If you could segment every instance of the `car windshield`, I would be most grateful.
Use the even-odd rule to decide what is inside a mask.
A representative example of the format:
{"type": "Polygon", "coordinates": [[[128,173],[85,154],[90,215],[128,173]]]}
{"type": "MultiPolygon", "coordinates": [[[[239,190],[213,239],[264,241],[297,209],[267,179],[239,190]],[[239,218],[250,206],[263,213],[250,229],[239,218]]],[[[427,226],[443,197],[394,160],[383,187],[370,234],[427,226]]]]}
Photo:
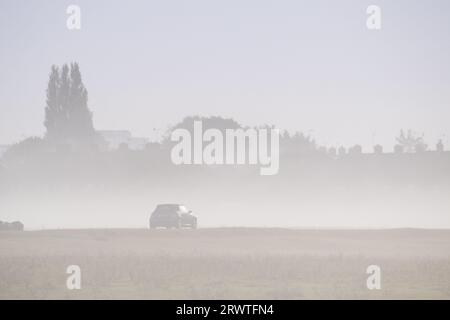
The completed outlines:
{"type": "Polygon", "coordinates": [[[190,210],[185,206],[184,205],[170,204],[160,204],[162,205],[158,205],[153,213],[155,216],[162,215],[181,214],[185,215],[186,214],[190,214],[190,210]]]}
{"type": "Polygon", "coordinates": [[[163,214],[161,215],[171,214],[175,214],[178,212],[179,208],[179,206],[177,205],[158,205],[155,210],[154,213],[154,214],[158,215],[163,214]]]}
{"type": "Polygon", "coordinates": [[[189,212],[189,211],[185,206],[181,206],[180,205],[179,210],[182,214],[188,214],[189,212]]]}

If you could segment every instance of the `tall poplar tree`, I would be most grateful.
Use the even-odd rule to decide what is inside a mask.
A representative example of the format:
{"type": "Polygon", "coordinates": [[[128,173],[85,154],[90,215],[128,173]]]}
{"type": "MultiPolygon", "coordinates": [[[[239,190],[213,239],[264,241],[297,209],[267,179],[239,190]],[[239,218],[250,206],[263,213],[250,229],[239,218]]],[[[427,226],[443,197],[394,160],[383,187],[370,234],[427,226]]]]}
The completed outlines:
{"type": "Polygon", "coordinates": [[[88,107],[88,93],[84,86],[78,64],[73,62],[70,67],[65,63],[60,70],[57,66],[52,66],[47,89],[47,98],[45,112],[45,119],[44,124],[47,130],[46,137],[49,141],[57,143],[90,143],[94,141],[96,135],[92,119],[92,114],[88,107]]]}
{"type": "Polygon", "coordinates": [[[61,128],[61,120],[62,112],[59,95],[60,95],[60,89],[61,81],[58,67],[54,65],[51,68],[47,90],[47,96],[45,112],[45,119],[44,124],[47,130],[46,137],[51,140],[55,140],[60,134],[61,128]]]}

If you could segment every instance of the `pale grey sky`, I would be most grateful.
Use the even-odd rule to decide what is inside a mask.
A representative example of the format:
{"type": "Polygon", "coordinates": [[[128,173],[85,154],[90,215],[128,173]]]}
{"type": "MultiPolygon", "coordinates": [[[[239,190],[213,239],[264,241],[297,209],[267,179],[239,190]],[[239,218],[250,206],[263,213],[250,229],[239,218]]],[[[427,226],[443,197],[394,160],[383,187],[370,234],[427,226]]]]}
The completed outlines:
{"type": "Polygon", "coordinates": [[[335,0],[234,0],[102,1],[96,0],[46,1],[0,0],[0,145],[16,142],[27,136],[43,134],[45,91],[51,64],[78,61],[89,95],[89,105],[94,114],[94,122],[97,129],[129,129],[136,135],[154,138],[154,128],[162,129],[192,114],[230,116],[247,125],[272,123],[283,129],[296,129],[313,134],[320,143],[347,146],[358,143],[368,147],[377,142],[391,147],[400,128],[409,128],[425,133],[426,140],[432,145],[445,133],[448,148],[450,133],[450,2],[446,0],[399,0],[395,1],[335,0]],[[372,3],[382,8],[382,31],[369,31],[366,27],[366,7],[372,3]],[[66,8],[70,3],[81,6],[82,29],[77,32],[66,29],[66,8]]]}

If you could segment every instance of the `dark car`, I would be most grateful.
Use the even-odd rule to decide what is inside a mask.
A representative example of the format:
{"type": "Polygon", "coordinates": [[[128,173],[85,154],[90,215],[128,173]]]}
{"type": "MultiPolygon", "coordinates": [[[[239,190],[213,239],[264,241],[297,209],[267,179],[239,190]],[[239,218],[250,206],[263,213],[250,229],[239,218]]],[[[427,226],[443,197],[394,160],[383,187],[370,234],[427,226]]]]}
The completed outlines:
{"type": "Polygon", "coordinates": [[[197,217],[192,214],[192,211],[188,210],[184,205],[176,204],[159,204],[153,212],[150,218],[150,227],[151,229],[159,227],[172,228],[177,228],[188,227],[192,229],[197,229],[197,217]]]}

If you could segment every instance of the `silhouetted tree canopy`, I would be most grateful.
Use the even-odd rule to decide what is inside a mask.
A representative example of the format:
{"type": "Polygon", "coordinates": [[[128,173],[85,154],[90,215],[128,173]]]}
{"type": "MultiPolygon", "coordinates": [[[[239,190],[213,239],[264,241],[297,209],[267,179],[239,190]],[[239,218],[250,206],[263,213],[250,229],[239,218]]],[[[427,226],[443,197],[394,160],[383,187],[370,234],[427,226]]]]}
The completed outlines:
{"type": "Polygon", "coordinates": [[[402,149],[405,152],[410,153],[424,151],[427,149],[427,145],[424,141],[423,139],[423,135],[420,136],[412,131],[413,130],[408,130],[406,134],[403,130],[401,130],[399,135],[396,139],[398,144],[402,149]]]}
{"type": "Polygon", "coordinates": [[[243,128],[238,122],[231,118],[223,118],[219,116],[204,117],[200,116],[187,116],[180,122],[175,125],[170,127],[163,138],[162,143],[163,145],[168,146],[172,145],[170,138],[172,132],[177,129],[184,129],[188,130],[192,135],[194,131],[194,121],[202,121],[202,130],[204,131],[208,129],[217,129],[224,133],[226,129],[236,129],[243,128]]]}
{"type": "Polygon", "coordinates": [[[18,159],[32,158],[31,156],[37,152],[43,150],[44,140],[38,137],[29,137],[22,141],[10,146],[3,157],[7,160],[18,159]]]}
{"type": "Polygon", "coordinates": [[[59,143],[81,143],[92,142],[96,135],[92,119],[92,114],[88,107],[88,93],[84,86],[78,64],[73,62],[70,67],[65,63],[60,70],[57,66],[52,65],[47,90],[47,98],[45,112],[45,119],[44,124],[46,128],[46,137],[50,142],[59,143]]]}
{"type": "Polygon", "coordinates": [[[302,133],[298,131],[292,134],[291,134],[286,131],[280,136],[280,148],[282,153],[287,154],[296,154],[315,153],[317,150],[317,146],[313,138],[302,133]]]}

